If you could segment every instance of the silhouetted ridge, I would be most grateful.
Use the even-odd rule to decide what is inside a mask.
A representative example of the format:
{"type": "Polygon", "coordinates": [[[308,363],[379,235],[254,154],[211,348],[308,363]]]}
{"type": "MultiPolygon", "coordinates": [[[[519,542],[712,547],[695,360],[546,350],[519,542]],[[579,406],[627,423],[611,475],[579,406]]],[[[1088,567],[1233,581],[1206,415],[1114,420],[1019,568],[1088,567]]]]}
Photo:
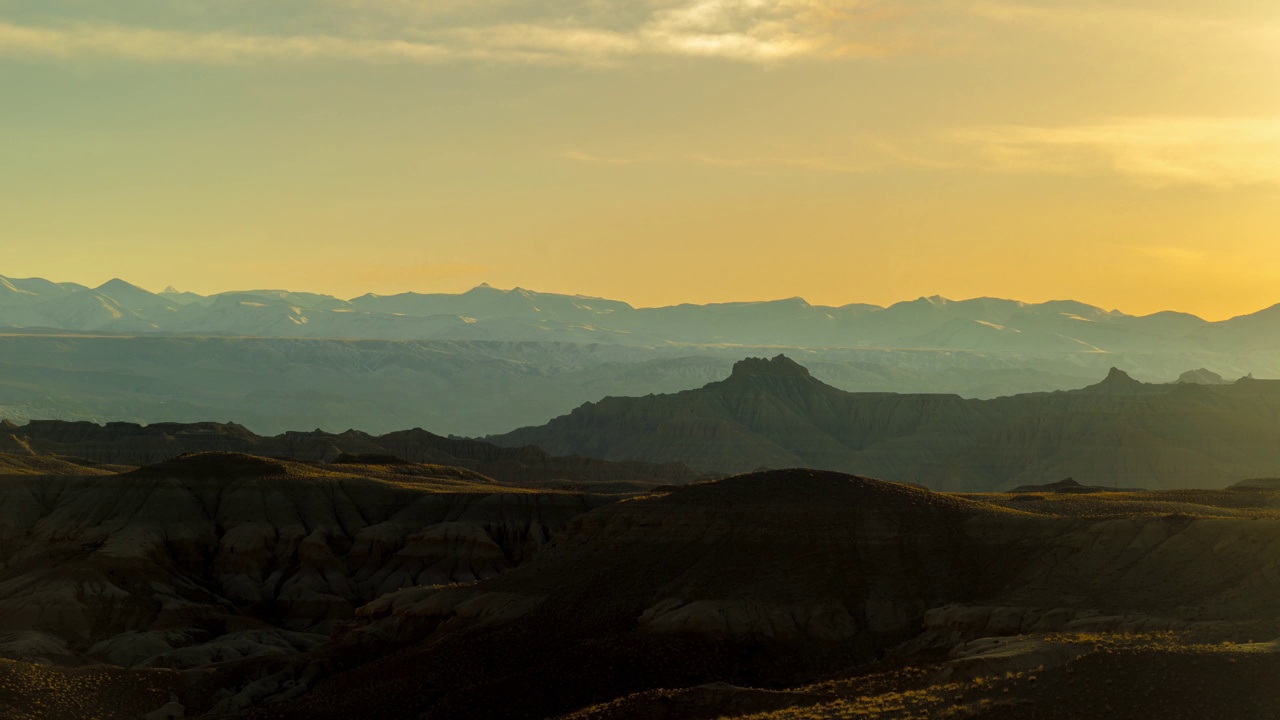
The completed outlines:
{"type": "Polygon", "coordinates": [[[742,377],[762,375],[789,377],[811,377],[809,370],[783,354],[779,355],[771,359],[759,358],[749,358],[736,362],[733,367],[731,377],[742,377]]]}
{"type": "Polygon", "coordinates": [[[928,507],[943,507],[951,509],[973,509],[978,507],[958,498],[907,484],[880,480],[840,472],[799,468],[795,469],[757,471],[714,481],[675,488],[680,505],[761,505],[776,509],[782,507],[828,507],[833,504],[854,507],[869,511],[894,509],[915,511],[928,507]]]}
{"type": "Polygon", "coordinates": [[[570,485],[613,492],[637,490],[658,485],[687,483],[706,477],[678,463],[651,464],[642,462],[614,463],[586,457],[559,457],[534,447],[508,448],[465,438],[440,436],[418,429],[375,436],[352,430],[335,435],[321,431],[287,432],[277,436],[258,436],[240,425],[212,423],[161,423],[144,426],[132,423],[109,423],[104,426],[89,422],[36,421],[0,432],[0,452],[73,457],[104,464],[161,467],[185,453],[227,453],[308,463],[344,462],[382,465],[423,464],[464,468],[501,483],[525,486],[570,485]]]}
{"type": "Polygon", "coordinates": [[[1221,486],[1248,475],[1271,473],[1280,461],[1280,449],[1269,439],[1280,425],[1274,409],[1280,400],[1280,381],[1245,381],[1223,386],[1141,383],[1115,367],[1103,381],[1080,390],[1016,395],[979,401],[946,394],[849,393],[826,384],[783,355],[770,360],[751,358],[737,363],[729,379],[673,394],[610,398],[584,405],[541,426],[523,428],[488,439],[508,447],[533,445],[561,455],[584,455],[618,461],[682,462],[697,470],[735,474],[759,468],[813,468],[912,482],[947,490],[1000,490],[1013,486],[1036,486],[1072,475],[1084,485],[1113,488],[1221,486]]]}
{"type": "Polygon", "coordinates": [[[340,466],[344,464],[357,465],[381,465],[388,466],[413,464],[408,461],[393,454],[359,453],[342,453],[331,462],[340,466]]]}
{"type": "Polygon", "coordinates": [[[1121,488],[1083,485],[1071,478],[1067,478],[1058,482],[1040,485],[1025,485],[1014,488],[1006,492],[1013,493],[1046,493],[1069,494],[1088,494],[1104,492],[1143,492],[1143,488],[1121,488]]]}
{"type": "Polygon", "coordinates": [[[272,459],[240,453],[215,451],[185,453],[166,461],[140,468],[126,475],[148,477],[160,476],[169,477],[193,477],[210,476],[232,479],[280,477],[291,475],[290,470],[286,463],[272,459]]]}
{"type": "Polygon", "coordinates": [[[1263,478],[1254,478],[1243,480],[1228,486],[1228,490],[1252,490],[1271,491],[1280,490],[1280,478],[1269,477],[1263,478]]]}
{"type": "Polygon", "coordinates": [[[1145,384],[1136,380],[1124,371],[1112,366],[1108,375],[1101,383],[1085,388],[1085,392],[1121,395],[1128,394],[1136,394],[1145,392],[1150,388],[1145,384]]]}
{"type": "Polygon", "coordinates": [[[1229,383],[1222,376],[1205,368],[1195,369],[1182,373],[1176,382],[1180,384],[1221,385],[1229,383]]]}

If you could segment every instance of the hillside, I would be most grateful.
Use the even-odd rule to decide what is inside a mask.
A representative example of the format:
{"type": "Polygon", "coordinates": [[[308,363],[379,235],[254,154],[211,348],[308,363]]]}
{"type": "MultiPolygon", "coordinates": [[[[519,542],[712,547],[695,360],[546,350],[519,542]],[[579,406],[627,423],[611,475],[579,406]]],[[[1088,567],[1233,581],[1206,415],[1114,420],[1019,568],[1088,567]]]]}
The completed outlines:
{"type": "Polygon", "coordinates": [[[554,453],[575,453],[615,460],[680,461],[698,469],[740,472],[760,468],[808,467],[863,474],[950,490],[989,490],[1048,483],[1071,477],[1090,485],[1151,488],[1220,487],[1245,478],[1275,474],[1280,465],[1280,383],[1245,379],[1229,385],[1145,384],[1114,368],[1104,381],[1077,391],[1028,394],[978,401],[953,395],[847,393],[813,378],[807,370],[783,355],[770,360],[749,359],[736,364],[730,378],[682,393],[632,398],[613,397],[585,405],[548,423],[488,439],[502,445],[536,445],[554,453]]]}

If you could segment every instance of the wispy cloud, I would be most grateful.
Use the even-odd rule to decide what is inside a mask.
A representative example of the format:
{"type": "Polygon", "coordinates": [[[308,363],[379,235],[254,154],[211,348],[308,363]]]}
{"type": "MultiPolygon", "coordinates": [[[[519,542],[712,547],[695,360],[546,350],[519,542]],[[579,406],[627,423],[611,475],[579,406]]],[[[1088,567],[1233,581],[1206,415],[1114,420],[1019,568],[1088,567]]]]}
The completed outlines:
{"type": "Polygon", "coordinates": [[[1000,27],[1015,27],[1021,33],[1062,36],[1077,41],[1105,40],[1132,53],[1169,53],[1182,57],[1199,54],[1203,63],[1205,51],[1212,49],[1211,55],[1275,58],[1280,50],[1280,19],[1271,7],[1259,12],[1263,5],[1231,1],[1179,8],[1124,0],[1105,2],[1075,0],[1041,5],[981,0],[968,6],[972,16],[1000,27]]]}
{"type": "Polygon", "coordinates": [[[883,16],[878,0],[642,0],[617,6],[606,13],[590,0],[547,3],[547,11],[529,13],[527,4],[502,12],[504,3],[479,2],[470,15],[461,3],[448,3],[434,10],[400,0],[333,0],[320,4],[350,17],[347,23],[328,18],[335,31],[325,34],[283,34],[226,29],[195,30],[142,27],[125,23],[85,23],[71,16],[42,26],[0,22],[0,55],[53,58],[112,57],[144,61],[225,63],[275,59],[297,60],[331,58],[384,62],[439,62],[465,60],[553,64],[609,64],[640,56],[711,58],[761,64],[803,58],[874,56],[892,53],[896,44],[876,41],[871,31],[883,16]],[[362,29],[357,37],[339,31],[346,26],[362,29]],[[524,17],[520,22],[498,19],[524,17]]]}
{"type": "Polygon", "coordinates": [[[663,154],[628,155],[584,151],[576,148],[559,153],[562,158],[581,163],[618,166],[649,165],[679,166],[700,165],[715,168],[758,172],[781,171],[800,171],[839,174],[864,174],[892,166],[907,165],[922,167],[939,167],[939,163],[927,163],[903,153],[886,138],[869,136],[848,142],[843,148],[811,148],[787,147],[775,148],[768,152],[745,152],[731,148],[710,152],[682,153],[674,150],[663,154]]]}
{"type": "Polygon", "coordinates": [[[1280,119],[1203,118],[1199,117],[1122,118],[1095,124],[1057,127],[1003,126],[971,128],[952,133],[951,139],[975,154],[973,160],[985,168],[995,171],[1079,175],[1116,174],[1149,186],[1196,185],[1220,188],[1261,184],[1280,184],[1280,119]]]}
{"type": "Polygon", "coordinates": [[[1185,38],[1195,44],[1211,42],[1275,48],[1280,41],[1280,21],[1231,15],[1216,8],[1196,13],[1152,8],[1136,0],[1103,3],[1084,0],[1039,4],[975,0],[590,0],[274,0],[255,11],[252,3],[175,3],[170,0],[122,0],[117,3],[50,2],[38,20],[0,21],[0,55],[70,59],[114,57],[143,61],[215,63],[332,58],[376,62],[422,62],[467,61],[608,66],[643,57],[705,58],[758,64],[946,52],[982,46],[992,39],[982,28],[1114,35],[1126,41],[1155,34],[1185,38]]]}
{"type": "Polygon", "coordinates": [[[1126,33],[1138,27],[1150,33],[1193,32],[1202,35],[1215,31],[1236,30],[1247,35],[1275,28],[1278,23],[1271,11],[1260,17],[1242,11],[1239,2],[1221,5],[1205,5],[1193,10],[1131,2],[1059,2],[1043,4],[980,1],[969,4],[969,12],[976,16],[1007,24],[1017,24],[1045,31],[1082,30],[1104,30],[1126,33]]]}
{"type": "Polygon", "coordinates": [[[569,150],[562,153],[563,158],[581,163],[607,165],[632,165],[649,161],[648,157],[628,157],[606,156],[589,153],[577,150],[569,150]]]}
{"type": "Polygon", "coordinates": [[[575,162],[622,166],[643,164],[698,165],[757,172],[794,170],[838,174],[864,174],[897,167],[929,172],[965,172],[974,170],[991,173],[1070,176],[1086,178],[1115,177],[1145,187],[1193,186],[1219,190],[1244,186],[1280,185],[1280,118],[1145,117],[1113,119],[1090,124],[1055,126],[1005,125],[966,127],[935,134],[868,135],[849,139],[838,147],[799,146],[777,147],[761,153],[737,147],[684,154],[674,150],[641,156],[574,149],[560,155],[575,162]]]}
{"type": "Polygon", "coordinates": [[[881,168],[883,164],[872,163],[860,164],[844,161],[840,159],[817,156],[762,156],[728,157],[704,155],[695,155],[692,160],[705,165],[728,168],[766,170],[771,169],[790,169],[842,174],[856,174],[869,172],[881,168]]]}
{"type": "Polygon", "coordinates": [[[323,58],[342,58],[373,62],[440,62],[450,58],[450,49],[437,45],[414,41],[354,39],[320,35],[306,36],[249,35],[226,32],[203,33],[133,28],[114,25],[77,26],[65,29],[28,27],[0,22],[0,55],[29,57],[74,58],[114,57],[145,61],[190,62],[220,64],[266,59],[301,60],[323,58]]]}
{"type": "Polygon", "coordinates": [[[1127,249],[1147,259],[1183,265],[1193,265],[1203,262],[1208,254],[1201,250],[1191,248],[1174,246],[1126,246],[1127,249]]]}

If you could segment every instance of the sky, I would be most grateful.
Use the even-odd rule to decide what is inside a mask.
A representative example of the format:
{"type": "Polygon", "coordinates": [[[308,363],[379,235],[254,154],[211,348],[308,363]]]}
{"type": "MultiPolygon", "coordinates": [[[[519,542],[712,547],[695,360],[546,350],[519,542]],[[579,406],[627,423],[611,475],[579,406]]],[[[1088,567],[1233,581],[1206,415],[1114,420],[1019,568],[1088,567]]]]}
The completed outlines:
{"type": "Polygon", "coordinates": [[[887,303],[928,295],[1078,300],[1137,314],[1174,309],[1218,320],[1280,303],[1280,5],[1273,0],[612,0],[0,0],[0,274],[96,284],[118,275],[156,291],[169,284],[202,293],[271,286],[336,294],[461,291],[480,283],[618,298],[639,306],[802,297],[816,304],[887,303]]]}

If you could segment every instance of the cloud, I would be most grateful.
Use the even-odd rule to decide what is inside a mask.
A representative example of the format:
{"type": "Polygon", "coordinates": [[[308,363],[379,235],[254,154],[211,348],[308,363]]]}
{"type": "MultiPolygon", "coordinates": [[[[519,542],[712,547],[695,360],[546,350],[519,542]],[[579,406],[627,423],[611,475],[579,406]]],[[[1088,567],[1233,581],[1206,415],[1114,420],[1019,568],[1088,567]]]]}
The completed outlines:
{"type": "Polygon", "coordinates": [[[1167,6],[1154,8],[1150,5],[1121,1],[1115,2],[1057,2],[1046,5],[989,1],[974,2],[967,8],[972,16],[1004,26],[1018,26],[1018,30],[1071,36],[1108,37],[1128,50],[1138,47],[1185,54],[1188,46],[1202,48],[1213,47],[1230,52],[1260,53],[1273,58],[1280,43],[1280,20],[1270,8],[1260,13],[1256,10],[1262,6],[1239,2],[1205,3],[1191,10],[1167,6]]]}
{"type": "Polygon", "coordinates": [[[969,128],[952,133],[949,138],[972,154],[972,161],[987,169],[1001,172],[1089,175],[1114,174],[1147,186],[1197,185],[1223,189],[1245,185],[1280,184],[1280,118],[1155,117],[1118,119],[1094,124],[1058,127],[1000,126],[969,128]]]}
{"type": "Polygon", "coordinates": [[[770,156],[724,157],[704,155],[694,155],[693,160],[702,164],[720,167],[743,169],[791,169],[840,174],[857,174],[871,172],[884,166],[870,163],[864,165],[846,162],[838,159],[815,156],[770,156]]]}
{"type": "Polygon", "coordinates": [[[110,57],[146,61],[189,62],[220,64],[268,59],[301,60],[324,58],[342,58],[373,62],[439,62],[449,59],[451,51],[438,45],[401,40],[367,40],[318,35],[312,36],[275,36],[212,32],[202,33],[134,28],[112,25],[78,26],[66,29],[27,27],[0,22],[0,55],[52,58],[110,57]]]}
{"type": "Polygon", "coordinates": [[[561,154],[565,158],[577,162],[590,164],[611,165],[631,165],[639,163],[646,162],[649,158],[641,158],[615,157],[598,155],[577,150],[568,150],[561,154]]]}
{"type": "Polygon", "coordinates": [[[554,1],[532,6],[526,3],[478,2],[471,6],[450,1],[438,7],[398,0],[333,0],[308,6],[329,8],[318,17],[302,14],[292,26],[329,27],[331,32],[316,34],[281,34],[263,29],[253,33],[239,29],[253,24],[220,15],[226,28],[202,30],[143,27],[127,23],[84,22],[72,16],[47,25],[23,25],[0,21],[0,55],[64,59],[112,57],[143,61],[226,63],[271,60],[345,59],[372,62],[439,62],[467,60],[522,63],[606,65],[641,56],[708,58],[754,63],[768,63],[795,59],[878,56],[894,52],[898,43],[879,43],[872,38],[884,18],[882,0],[639,0],[602,7],[592,0],[554,1]]]}
{"type": "Polygon", "coordinates": [[[1170,246],[1127,246],[1128,249],[1146,258],[1182,265],[1198,265],[1206,259],[1207,255],[1204,251],[1190,248],[1170,246]]]}
{"type": "Polygon", "coordinates": [[[939,163],[927,163],[901,152],[894,143],[882,137],[868,136],[852,140],[839,147],[814,148],[778,147],[763,153],[730,148],[716,152],[681,152],[673,149],[665,153],[634,156],[588,152],[576,148],[560,153],[560,157],[577,162],[602,165],[629,166],[642,164],[672,166],[699,165],[723,169],[761,172],[779,170],[788,170],[837,174],[863,174],[893,166],[940,167],[939,163]]]}

